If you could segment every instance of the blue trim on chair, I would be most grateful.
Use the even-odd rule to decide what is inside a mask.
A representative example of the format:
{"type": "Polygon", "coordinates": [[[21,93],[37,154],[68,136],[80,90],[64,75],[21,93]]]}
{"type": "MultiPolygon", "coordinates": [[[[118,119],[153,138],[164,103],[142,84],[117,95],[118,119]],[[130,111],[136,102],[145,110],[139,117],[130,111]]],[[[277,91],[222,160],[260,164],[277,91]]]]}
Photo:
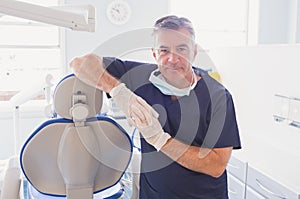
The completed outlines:
{"type": "Polygon", "coordinates": [[[138,132],[136,130],[138,129],[136,128],[135,127],[132,133],[131,140],[133,144],[134,149],[135,148],[140,152],[141,152],[141,148],[135,145],[134,140],[135,133],[138,132]]]}
{"type": "MultiPolygon", "coordinates": [[[[21,169],[23,174],[28,182],[28,183],[32,184],[29,179],[24,170],[23,163],[22,164],[22,159],[25,148],[30,140],[38,133],[40,132],[40,130],[49,125],[57,123],[73,123],[73,121],[65,118],[55,118],[46,121],[39,126],[29,137],[24,143],[20,153],[20,157],[19,157],[21,169]]],[[[39,191],[37,191],[39,192],[45,195],[59,197],[64,197],[60,195],[50,194],[43,193],[39,191]]],[[[33,185],[32,186],[35,188],[33,185]]]]}
{"type": "MultiPolygon", "coordinates": [[[[97,115],[96,117],[88,118],[86,122],[99,121],[106,121],[111,123],[118,127],[125,135],[128,139],[131,147],[130,146],[131,151],[130,158],[127,164],[125,169],[120,177],[116,183],[111,186],[108,187],[104,189],[95,192],[93,193],[98,193],[107,189],[115,185],[120,182],[120,181],[128,167],[130,163],[130,161],[132,157],[133,148],[133,144],[131,139],[127,132],[125,131],[123,127],[119,125],[116,121],[112,119],[101,115],[97,115]]],[[[113,198],[106,198],[109,199],[115,199],[113,198]]],[[[120,194],[119,198],[121,196],[120,194]]],[[[122,192],[123,194],[123,191],[122,192]]]]}
{"type": "Polygon", "coordinates": [[[122,187],[118,192],[111,196],[110,196],[103,199],[116,199],[120,198],[123,194],[124,193],[124,189],[122,187]]]}
{"type": "MultiPolygon", "coordinates": [[[[58,123],[73,123],[73,121],[69,119],[61,118],[53,118],[55,119],[51,119],[46,121],[39,126],[29,137],[25,142],[23,145],[22,150],[21,148],[20,158],[20,162],[22,163],[21,158],[23,154],[25,147],[32,138],[42,129],[47,126],[51,124],[58,123]]],[[[22,166],[22,164],[20,165],[22,166]]],[[[22,169],[23,171],[23,168],[22,169]]]]}
{"type": "MultiPolygon", "coordinates": [[[[35,130],[25,142],[21,150],[20,155],[20,164],[22,171],[28,182],[29,183],[31,184],[33,188],[35,188],[31,183],[24,170],[22,159],[24,151],[27,145],[33,137],[37,134],[44,128],[49,125],[57,123],[72,123],[74,122],[70,119],[62,118],[54,118],[43,123],[35,130]]],[[[95,191],[94,194],[98,193],[110,188],[120,182],[121,179],[129,165],[132,157],[133,148],[133,144],[131,140],[129,135],[127,133],[117,122],[110,118],[104,116],[98,115],[94,117],[92,117],[87,119],[86,122],[102,121],[106,121],[111,123],[121,130],[122,133],[126,135],[127,139],[129,140],[131,152],[129,161],[128,162],[125,169],[122,174],[120,178],[117,182],[112,185],[101,190],[95,191]]],[[[121,188],[118,192],[113,195],[106,198],[104,199],[116,199],[122,196],[124,192],[124,188],[121,188]]],[[[65,80],[76,75],[72,74],[69,74],[64,77],[59,81],[54,90],[54,93],[56,93],[58,86],[65,80]]],[[[39,193],[46,195],[44,196],[58,197],[63,198],[67,195],[63,195],[49,194],[41,192],[36,189],[39,193]]]]}
{"type": "MultiPolygon", "coordinates": [[[[23,182],[25,183],[29,186],[23,187],[27,189],[27,191],[30,189],[35,189],[32,191],[36,191],[33,195],[29,195],[30,192],[31,194],[31,191],[27,192],[26,196],[28,199],[50,199],[48,198],[55,199],[66,199],[66,196],[57,195],[51,194],[47,194],[40,192],[31,185],[32,184],[28,185],[29,182],[27,181],[23,182]],[[36,192],[40,193],[42,195],[38,195],[37,198],[34,196],[36,196],[36,192]],[[33,196],[34,198],[30,197],[33,196]]],[[[103,198],[104,199],[118,199],[124,194],[125,190],[121,187],[118,192],[117,192],[110,196],[103,198]]],[[[25,194],[25,189],[24,192],[25,194]]]]}
{"type": "MultiPolygon", "coordinates": [[[[24,175],[28,182],[35,188],[30,181],[25,172],[23,167],[22,160],[23,155],[25,148],[30,140],[45,127],[52,124],[59,123],[73,123],[73,121],[69,119],[63,118],[54,118],[43,123],[35,130],[25,142],[21,150],[20,157],[19,156],[20,164],[21,168],[24,175]]],[[[120,182],[121,179],[129,165],[132,157],[133,148],[133,144],[131,139],[130,137],[124,129],[124,128],[120,126],[117,122],[110,118],[104,116],[98,115],[96,117],[92,117],[87,119],[86,122],[102,121],[106,121],[111,123],[118,127],[121,132],[128,138],[131,148],[130,146],[131,152],[130,157],[125,169],[117,182],[110,186],[100,190],[94,192],[94,194],[101,192],[115,185],[120,182]]],[[[116,199],[123,195],[124,190],[125,189],[121,188],[120,191],[113,195],[106,198],[104,199],[116,199]]],[[[43,194],[48,196],[61,197],[66,197],[66,195],[63,195],[49,194],[41,192],[36,189],[39,192],[43,194]]],[[[75,75],[70,75],[66,77],[64,78],[67,78],[75,75]]]]}
{"type": "Polygon", "coordinates": [[[60,80],[57,84],[54,90],[54,92],[55,94],[58,87],[64,80],[69,78],[75,76],[72,72],[71,74],[67,75],[60,80]]]}

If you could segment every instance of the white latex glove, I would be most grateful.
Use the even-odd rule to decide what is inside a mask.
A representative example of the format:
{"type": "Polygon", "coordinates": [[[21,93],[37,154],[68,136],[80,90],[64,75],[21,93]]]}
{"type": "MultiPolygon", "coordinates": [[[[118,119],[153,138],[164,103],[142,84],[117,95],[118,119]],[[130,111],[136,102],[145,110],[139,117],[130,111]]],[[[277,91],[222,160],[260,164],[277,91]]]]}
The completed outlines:
{"type": "Polygon", "coordinates": [[[98,56],[94,54],[88,54],[81,57],[78,57],[74,59],[70,62],[70,66],[76,76],[77,77],[82,81],[91,86],[99,89],[105,92],[108,92],[119,83],[119,81],[108,73],[105,69],[104,63],[103,62],[103,58],[98,56]]]}
{"type": "Polygon", "coordinates": [[[104,67],[103,66],[103,62],[102,58],[96,55],[92,54],[88,54],[81,57],[74,58],[69,64],[71,68],[72,68],[75,75],[81,80],[91,86],[96,87],[102,76],[105,71],[104,67]]]}
{"type": "Polygon", "coordinates": [[[159,116],[157,112],[144,100],[140,97],[135,94],[126,87],[124,83],[121,83],[112,89],[109,94],[113,99],[114,101],[124,113],[130,125],[136,126],[135,122],[132,118],[132,110],[135,109],[134,118],[138,118],[139,120],[143,121],[146,119],[142,111],[139,110],[142,110],[147,111],[152,116],[156,118],[159,116]]]}
{"type": "Polygon", "coordinates": [[[158,119],[158,117],[154,117],[150,112],[143,108],[143,107],[138,110],[133,107],[131,116],[135,123],[137,128],[148,143],[155,147],[158,152],[166,143],[171,137],[168,133],[164,132],[160,123],[158,119]],[[136,112],[142,112],[145,118],[144,120],[141,120],[140,117],[135,117],[137,116],[136,112]]]}

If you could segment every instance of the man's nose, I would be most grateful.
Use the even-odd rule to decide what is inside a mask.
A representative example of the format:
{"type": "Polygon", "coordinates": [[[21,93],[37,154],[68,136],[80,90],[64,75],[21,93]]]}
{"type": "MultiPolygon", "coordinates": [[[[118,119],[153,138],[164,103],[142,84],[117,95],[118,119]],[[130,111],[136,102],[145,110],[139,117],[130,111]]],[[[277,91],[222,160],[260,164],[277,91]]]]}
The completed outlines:
{"type": "Polygon", "coordinates": [[[179,55],[175,53],[177,52],[170,52],[168,58],[168,62],[173,63],[177,63],[179,60],[179,55]]]}

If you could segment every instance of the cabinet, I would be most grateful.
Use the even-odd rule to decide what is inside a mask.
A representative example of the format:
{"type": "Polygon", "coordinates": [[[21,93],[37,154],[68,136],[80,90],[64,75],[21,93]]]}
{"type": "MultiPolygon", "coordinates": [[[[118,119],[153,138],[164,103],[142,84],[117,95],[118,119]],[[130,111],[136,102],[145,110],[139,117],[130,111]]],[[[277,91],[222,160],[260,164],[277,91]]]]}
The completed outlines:
{"type": "Polygon", "coordinates": [[[273,180],[271,176],[268,176],[264,174],[256,169],[250,166],[248,166],[247,177],[247,182],[246,180],[247,188],[247,189],[252,188],[258,193],[266,198],[279,198],[286,199],[284,198],[293,199],[298,199],[300,196],[300,194],[292,191],[279,182],[273,180]]]}
{"type": "Polygon", "coordinates": [[[245,198],[250,199],[267,199],[261,195],[257,192],[251,188],[249,187],[247,187],[246,191],[246,195],[247,197],[245,198]]]}
{"type": "Polygon", "coordinates": [[[244,162],[233,156],[232,155],[228,163],[227,167],[227,171],[232,175],[241,181],[245,183],[246,182],[247,164],[248,163],[244,162]]]}
{"type": "Polygon", "coordinates": [[[242,182],[235,177],[228,173],[228,194],[230,199],[241,199],[245,198],[245,194],[246,186],[244,182],[242,182]]]}
{"type": "Polygon", "coordinates": [[[250,163],[244,162],[233,156],[229,160],[227,167],[228,177],[228,194],[230,199],[271,199],[276,198],[283,199],[287,198],[288,199],[300,199],[300,192],[293,191],[286,186],[282,183],[277,181],[270,176],[267,175],[258,169],[251,166],[250,163]]]}
{"type": "Polygon", "coordinates": [[[228,194],[230,199],[241,199],[245,198],[246,184],[247,164],[246,162],[242,162],[242,161],[238,159],[233,156],[232,155],[227,165],[228,179],[228,194]]]}

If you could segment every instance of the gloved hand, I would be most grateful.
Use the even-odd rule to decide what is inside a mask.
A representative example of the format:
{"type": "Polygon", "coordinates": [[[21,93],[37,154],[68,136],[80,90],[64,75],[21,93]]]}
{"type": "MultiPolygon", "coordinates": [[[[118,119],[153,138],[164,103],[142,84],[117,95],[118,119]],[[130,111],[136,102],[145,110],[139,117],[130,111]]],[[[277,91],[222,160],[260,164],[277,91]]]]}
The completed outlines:
{"type": "Polygon", "coordinates": [[[145,116],[141,110],[143,110],[147,112],[152,116],[156,118],[158,117],[158,113],[144,100],[140,97],[135,94],[126,87],[124,83],[121,83],[113,88],[109,93],[111,97],[112,97],[114,101],[124,113],[130,125],[136,126],[135,122],[132,118],[132,112],[133,108],[135,110],[134,115],[133,117],[143,121],[145,120],[145,116]]]}
{"type": "Polygon", "coordinates": [[[133,121],[134,121],[137,128],[148,143],[155,147],[158,152],[162,147],[171,137],[168,133],[164,132],[160,123],[158,119],[158,117],[154,117],[151,113],[142,107],[138,110],[134,107],[133,107],[131,115],[133,121]],[[145,119],[143,120],[139,119],[142,117],[138,117],[139,112],[143,113],[145,119]]]}
{"type": "Polygon", "coordinates": [[[69,65],[73,70],[74,74],[81,80],[91,86],[96,87],[102,76],[105,71],[105,70],[102,63],[103,62],[102,58],[97,56],[93,54],[89,54],[84,56],[75,58],[71,61],[69,65]]]}
{"type": "Polygon", "coordinates": [[[114,87],[119,84],[119,81],[108,73],[105,69],[103,62],[103,58],[98,56],[94,54],[88,54],[81,57],[78,57],[74,59],[70,62],[70,66],[73,70],[74,74],[82,81],[91,86],[99,89],[105,92],[110,92],[110,90],[114,87]]]}

